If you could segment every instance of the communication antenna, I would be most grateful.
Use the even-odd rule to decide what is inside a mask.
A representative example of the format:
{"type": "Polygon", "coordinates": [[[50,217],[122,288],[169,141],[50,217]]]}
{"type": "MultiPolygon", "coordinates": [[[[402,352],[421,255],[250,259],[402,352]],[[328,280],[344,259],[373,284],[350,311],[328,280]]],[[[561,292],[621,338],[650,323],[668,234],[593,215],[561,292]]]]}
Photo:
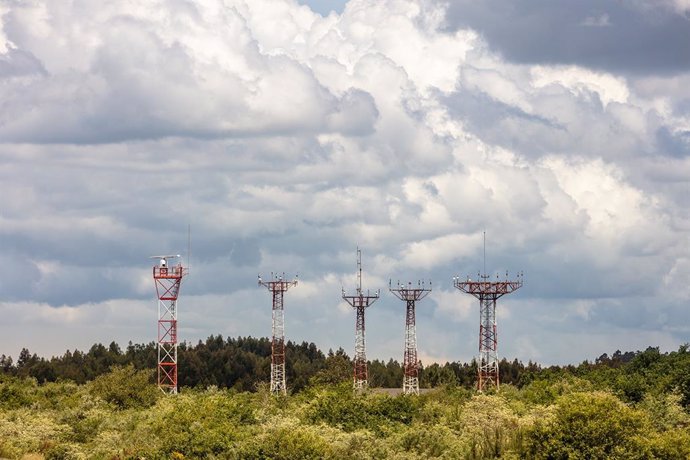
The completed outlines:
{"type": "Polygon", "coordinates": [[[358,278],[356,291],[356,295],[346,295],[344,288],[342,288],[342,298],[351,306],[356,309],[354,371],[353,386],[355,391],[362,391],[368,387],[368,373],[366,353],[365,330],[365,309],[372,305],[379,297],[379,290],[372,294],[367,291],[366,296],[363,292],[362,287],[362,275],[361,250],[357,247],[357,274],[358,278]]]}
{"type": "Polygon", "coordinates": [[[191,223],[189,223],[188,226],[188,239],[187,262],[187,266],[188,272],[191,267],[191,223]]]}
{"type": "Polygon", "coordinates": [[[483,274],[486,275],[486,232],[484,229],[483,236],[483,274]]]}
{"type": "Polygon", "coordinates": [[[472,281],[468,276],[466,280],[462,280],[458,277],[453,278],[454,287],[461,291],[475,296],[480,302],[479,356],[478,361],[478,380],[477,389],[481,392],[490,386],[499,388],[499,375],[497,347],[498,343],[496,315],[496,305],[498,298],[511,293],[523,286],[523,273],[518,273],[516,280],[509,280],[507,271],[505,281],[491,281],[486,273],[485,263],[486,257],[486,232],[484,232],[484,274],[480,274],[478,280],[472,281]]]}

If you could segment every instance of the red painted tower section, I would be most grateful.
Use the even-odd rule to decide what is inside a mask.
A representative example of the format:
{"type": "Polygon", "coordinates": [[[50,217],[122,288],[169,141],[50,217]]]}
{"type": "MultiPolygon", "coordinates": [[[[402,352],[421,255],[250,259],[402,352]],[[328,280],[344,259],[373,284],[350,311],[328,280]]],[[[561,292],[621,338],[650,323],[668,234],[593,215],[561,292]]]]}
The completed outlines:
{"type": "Polygon", "coordinates": [[[170,256],[152,256],[160,260],[159,265],[153,267],[153,278],[155,283],[158,300],[158,336],[157,340],[158,364],[157,372],[158,386],[164,393],[174,394],[178,392],[178,364],[177,302],[182,278],[189,272],[179,263],[174,266],[168,266],[167,260],[171,258],[179,258],[179,254],[170,256]]]}

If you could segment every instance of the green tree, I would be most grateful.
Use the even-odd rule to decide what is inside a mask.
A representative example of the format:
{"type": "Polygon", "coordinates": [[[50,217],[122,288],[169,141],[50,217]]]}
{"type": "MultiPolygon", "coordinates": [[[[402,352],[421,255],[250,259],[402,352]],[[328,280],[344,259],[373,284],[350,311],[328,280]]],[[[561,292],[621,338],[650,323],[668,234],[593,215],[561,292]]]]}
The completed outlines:
{"type": "Polygon", "coordinates": [[[91,394],[98,397],[120,409],[137,408],[143,408],[153,406],[161,393],[155,385],[151,383],[151,375],[150,371],[137,371],[132,364],[123,367],[119,366],[112,367],[109,373],[101,375],[87,385],[91,394]]]}

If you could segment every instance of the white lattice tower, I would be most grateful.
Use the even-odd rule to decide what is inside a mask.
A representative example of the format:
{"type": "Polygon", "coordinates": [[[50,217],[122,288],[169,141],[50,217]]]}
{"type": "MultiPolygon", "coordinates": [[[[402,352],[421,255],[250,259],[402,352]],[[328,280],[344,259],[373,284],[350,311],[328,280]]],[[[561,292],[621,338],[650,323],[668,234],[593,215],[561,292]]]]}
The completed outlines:
{"type": "Polygon", "coordinates": [[[496,298],[492,296],[480,298],[480,319],[478,373],[478,389],[483,390],[489,385],[499,386],[499,379],[498,356],[497,350],[498,340],[496,322],[496,298]]]}
{"type": "Polygon", "coordinates": [[[418,286],[413,288],[411,282],[406,286],[398,284],[396,288],[389,287],[390,291],[400,299],[406,302],[405,339],[405,345],[403,363],[403,394],[419,394],[419,363],[417,353],[416,320],[415,313],[416,302],[427,296],[431,291],[431,282],[429,288],[425,287],[424,283],[418,281],[418,286]]]}
{"type": "Polygon", "coordinates": [[[416,329],[415,310],[415,300],[407,300],[406,316],[405,347],[403,365],[404,376],[403,383],[403,394],[419,394],[418,366],[417,351],[416,329]]]}
{"type": "Polygon", "coordinates": [[[275,394],[281,393],[286,394],[285,350],[284,315],[284,293],[291,287],[297,285],[297,280],[289,281],[284,281],[284,275],[275,279],[272,274],[272,281],[263,281],[259,275],[259,285],[265,286],[272,294],[272,339],[271,372],[270,391],[275,394]]]}

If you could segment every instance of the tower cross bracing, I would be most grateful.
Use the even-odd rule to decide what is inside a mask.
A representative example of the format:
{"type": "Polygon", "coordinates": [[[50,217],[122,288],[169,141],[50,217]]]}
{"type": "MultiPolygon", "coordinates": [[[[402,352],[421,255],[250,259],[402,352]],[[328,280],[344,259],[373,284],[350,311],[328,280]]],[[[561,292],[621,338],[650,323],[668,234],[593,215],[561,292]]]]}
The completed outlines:
{"type": "Polygon", "coordinates": [[[188,270],[179,263],[174,266],[168,266],[168,259],[181,257],[178,255],[170,255],[166,256],[152,256],[159,260],[159,265],[153,267],[153,277],[156,289],[158,301],[157,354],[157,380],[158,386],[164,393],[173,394],[178,393],[178,318],[177,301],[180,288],[183,277],[188,274],[188,270]]]}
{"type": "Polygon", "coordinates": [[[344,288],[342,290],[342,298],[351,306],[356,310],[355,333],[355,345],[353,386],[356,392],[368,388],[368,373],[366,351],[365,328],[365,309],[372,305],[379,297],[379,290],[371,295],[368,290],[365,295],[362,288],[362,276],[361,251],[358,247],[357,252],[358,283],[355,295],[346,295],[344,288]]]}
{"type": "Polygon", "coordinates": [[[258,284],[267,288],[272,294],[272,328],[271,361],[270,391],[274,394],[286,394],[287,390],[286,383],[285,360],[284,306],[284,293],[290,288],[297,285],[297,280],[287,281],[284,279],[284,275],[276,277],[271,273],[271,281],[265,281],[259,276],[258,284]]]}
{"type": "Polygon", "coordinates": [[[417,354],[416,319],[415,314],[416,302],[427,296],[431,291],[431,282],[428,288],[420,281],[416,287],[413,287],[411,282],[406,286],[399,283],[394,289],[389,283],[389,290],[400,299],[406,302],[405,343],[403,362],[403,394],[419,394],[419,362],[417,354]]]}
{"type": "Polygon", "coordinates": [[[478,391],[483,391],[490,387],[499,388],[498,343],[496,312],[496,305],[499,298],[515,291],[523,286],[523,278],[521,274],[514,280],[507,280],[508,275],[506,272],[506,280],[491,281],[488,275],[479,275],[477,281],[473,281],[468,277],[465,281],[454,277],[454,285],[458,290],[472,295],[478,299],[480,303],[479,355],[477,360],[478,368],[478,380],[477,387],[478,391]]]}

